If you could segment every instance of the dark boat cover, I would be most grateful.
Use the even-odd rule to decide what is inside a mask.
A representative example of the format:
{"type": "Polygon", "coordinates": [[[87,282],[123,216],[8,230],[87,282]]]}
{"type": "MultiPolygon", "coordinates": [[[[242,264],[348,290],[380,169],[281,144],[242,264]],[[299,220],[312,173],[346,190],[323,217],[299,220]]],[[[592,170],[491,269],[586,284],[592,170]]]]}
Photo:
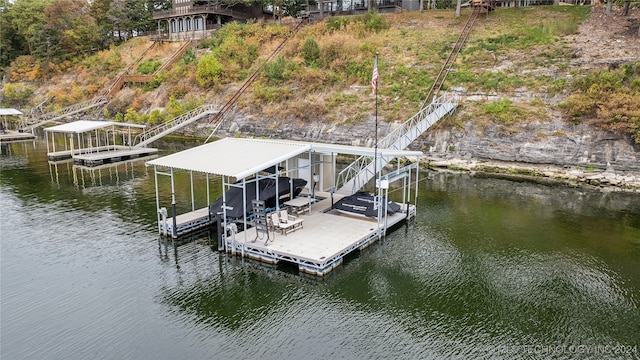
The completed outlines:
{"type": "MultiPolygon", "coordinates": [[[[368,192],[358,192],[354,194],[343,198],[334,204],[334,208],[341,211],[357,215],[375,218],[377,217],[378,213],[377,209],[374,209],[374,196],[368,192]]],[[[401,210],[401,206],[393,201],[387,200],[387,214],[393,214],[401,210]]],[[[382,204],[384,204],[383,200],[382,204]]]]}
{"type": "MultiPolygon", "coordinates": [[[[252,211],[252,200],[256,199],[256,183],[259,183],[259,200],[264,200],[266,208],[271,208],[276,206],[276,180],[272,178],[263,178],[258,181],[246,182],[246,199],[245,199],[247,214],[248,216],[252,211]]],[[[225,194],[227,207],[227,217],[233,219],[238,219],[243,217],[243,211],[242,196],[243,192],[242,188],[230,187],[225,194]]],[[[289,177],[278,177],[278,198],[282,197],[290,193],[291,186],[289,177]]],[[[308,181],[296,177],[293,181],[293,197],[297,197],[308,181]]],[[[221,196],[209,208],[212,215],[222,211],[223,197],[221,196]]],[[[280,201],[286,201],[292,197],[288,196],[280,201]]],[[[242,182],[236,182],[237,185],[242,182]]]]}

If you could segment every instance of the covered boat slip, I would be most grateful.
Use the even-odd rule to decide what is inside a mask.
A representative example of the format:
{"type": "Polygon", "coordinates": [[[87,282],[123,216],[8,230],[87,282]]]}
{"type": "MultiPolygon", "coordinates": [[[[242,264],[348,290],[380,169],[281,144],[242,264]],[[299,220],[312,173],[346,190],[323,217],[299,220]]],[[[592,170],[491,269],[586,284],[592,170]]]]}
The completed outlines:
{"type": "Polygon", "coordinates": [[[8,142],[21,141],[32,140],[36,138],[32,133],[26,132],[10,129],[9,124],[22,123],[22,120],[17,121],[19,122],[9,120],[8,118],[16,118],[20,119],[23,114],[22,112],[16,109],[10,108],[0,108],[0,143],[8,142]]]}
{"type": "Polygon", "coordinates": [[[384,234],[388,227],[414,214],[417,195],[418,161],[421,152],[277,140],[226,138],[147,162],[147,166],[153,166],[155,174],[158,229],[160,234],[175,238],[218,221],[220,228],[218,243],[220,250],[273,263],[285,261],[297,264],[301,271],[323,276],[341,262],[343,256],[376,240],[384,234]],[[402,190],[402,211],[388,216],[381,209],[378,218],[366,218],[342,214],[332,208],[333,204],[344,196],[338,194],[336,159],[338,155],[366,156],[398,161],[396,166],[389,165],[380,172],[376,198],[387,198],[390,183],[399,182],[398,190],[402,190]],[[191,181],[191,212],[177,214],[175,174],[182,171],[189,172],[191,181]],[[290,216],[299,218],[301,225],[286,231],[278,231],[271,221],[262,229],[260,221],[267,214],[271,216],[285,208],[290,216]],[[254,213],[250,199],[263,199],[260,193],[264,188],[257,185],[266,179],[273,180],[278,200],[254,213]],[[204,174],[206,185],[206,203],[195,203],[193,178],[194,173],[204,174]],[[171,204],[161,204],[159,189],[167,190],[167,186],[159,186],[159,175],[170,178],[171,204]],[[217,203],[210,196],[211,175],[221,180],[222,195],[217,203]],[[279,187],[283,178],[288,179],[290,188],[283,192],[279,187]],[[226,197],[233,193],[240,194],[245,201],[234,201],[226,197]],[[294,179],[297,187],[304,183],[302,191],[293,187],[294,179]],[[409,162],[400,161],[409,157],[409,162]]]}
{"type": "Polygon", "coordinates": [[[132,128],[143,129],[143,125],[132,124],[104,121],[94,121],[83,120],[46,128],[45,130],[47,145],[47,156],[50,161],[59,161],[71,159],[77,164],[87,166],[94,166],[149,156],[157,153],[158,149],[129,146],[132,142],[131,132],[132,128]],[[116,144],[118,139],[122,144],[116,144]],[[62,145],[60,142],[62,137],[62,145]]]}

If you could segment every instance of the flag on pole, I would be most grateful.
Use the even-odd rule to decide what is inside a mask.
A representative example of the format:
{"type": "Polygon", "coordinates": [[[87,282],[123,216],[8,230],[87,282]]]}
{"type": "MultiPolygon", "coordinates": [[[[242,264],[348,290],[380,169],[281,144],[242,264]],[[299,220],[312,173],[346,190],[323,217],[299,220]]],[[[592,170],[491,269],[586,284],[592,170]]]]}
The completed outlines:
{"type": "Polygon", "coordinates": [[[373,96],[376,92],[377,87],[378,69],[378,59],[376,54],[372,76],[371,83],[372,90],[372,94],[373,96]]]}

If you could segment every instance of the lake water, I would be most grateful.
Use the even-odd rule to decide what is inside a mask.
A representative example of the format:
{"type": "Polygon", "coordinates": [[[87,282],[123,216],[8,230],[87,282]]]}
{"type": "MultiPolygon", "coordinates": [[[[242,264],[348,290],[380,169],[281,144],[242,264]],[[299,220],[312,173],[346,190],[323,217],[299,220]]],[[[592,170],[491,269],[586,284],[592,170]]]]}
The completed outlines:
{"type": "MultiPolygon", "coordinates": [[[[5,359],[363,359],[592,358],[639,359],[640,350],[640,194],[611,193],[460,175],[422,172],[417,219],[349,260],[324,279],[311,278],[216,252],[214,243],[206,233],[176,247],[161,242],[157,234],[153,170],[138,162],[90,171],[67,164],[49,165],[42,141],[0,145],[0,243],[0,358],[5,359]]],[[[158,144],[162,155],[186,146],[178,141],[158,144]]]]}

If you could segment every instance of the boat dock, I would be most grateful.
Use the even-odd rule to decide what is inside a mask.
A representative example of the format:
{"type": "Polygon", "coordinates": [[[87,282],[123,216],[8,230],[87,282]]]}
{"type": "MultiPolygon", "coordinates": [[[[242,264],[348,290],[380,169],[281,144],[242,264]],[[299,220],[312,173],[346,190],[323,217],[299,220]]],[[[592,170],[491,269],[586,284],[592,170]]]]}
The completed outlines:
{"type": "MultiPolygon", "coordinates": [[[[419,151],[384,149],[279,140],[226,138],[149,161],[145,165],[154,167],[158,221],[158,230],[161,235],[175,239],[218,222],[218,249],[233,255],[245,257],[272,264],[288,263],[297,265],[300,272],[323,277],[342,263],[344,256],[365,248],[385,235],[389,228],[415,216],[416,211],[419,151]],[[337,154],[360,158],[367,157],[380,163],[375,183],[376,194],[356,195],[359,202],[350,204],[353,211],[338,208],[338,202],[353,198],[359,189],[350,194],[336,191],[348,184],[351,177],[366,176],[350,167],[350,177],[336,171],[337,154]],[[186,171],[191,174],[191,211],[178,215],[175,192],[175,172],[186,171]],[[195,204],[193,172],[206,174],[206,204],[195,204]],[[160,184],[160,176],[170,179],[171,203],[169,207],[160,204],[160,189],[168,189],[160,184]],[[223,195],[214,202],[210,197],[210,176],[220,176],[223,195]],[[398,209],[389,212],[388,203],[389,185],[394,182],[398,209]],[[354,209],[369,207],[375,214],[368,217],[354,209]]],[[[363,171],[369,171],[370,162],[359,160],[363,171]]]]}
{"type": "Polygon", "coordinates": [[[24,141],[33,140],[36,138],[32,133],[28,132],[22,132],[10,130],[6,130],[0,133],[0,143],[20,141],[24,141]]]}
{"type": "Polygon", "coordinates": [[[302,228],[296,230],[285,235],[273,230],[269,231],[269,240],[267,241],[265,233],[259,233],[253,228],[246,229],[247,237],[244,231],[226,238],[226,248],[228,253],[245,256],[249,258],[270,264],[290,263],[298,266],[298,271],[317,276],[324,276],[342,264],[343,258],[354,251],[362,250],[378,240],[380,232],[385,233],[387,229],[415,215],[415,206],[409,204],[409,215],[406,211],[407,206],[403,207],[404,212],[399,212],[389,216],[386,223],[378,224],[376,219],[353,216],[349,216],[332,209],[328,198],[312,205],[308,214],[300,215],[300,219],[304,220],[302,228]]]}
{"type": "Polygon", "coordinates": [[[88,167],[125,161],[157,154],[159,149],[131,146],[131,128],[145,128],[140,125],[103,121],[90,121],[82,120],[47,128],[45,129],[47,144],[47,154],[49,161],[64,161],[72,158],[75,164],[88,167]],[[117,139],[123,144],[130,145],[117,145],[117,139]],[[62,137],[62,144],[59,143],[62,137]],[[127,131],[120,130],[123,128],[127,131]]]}

